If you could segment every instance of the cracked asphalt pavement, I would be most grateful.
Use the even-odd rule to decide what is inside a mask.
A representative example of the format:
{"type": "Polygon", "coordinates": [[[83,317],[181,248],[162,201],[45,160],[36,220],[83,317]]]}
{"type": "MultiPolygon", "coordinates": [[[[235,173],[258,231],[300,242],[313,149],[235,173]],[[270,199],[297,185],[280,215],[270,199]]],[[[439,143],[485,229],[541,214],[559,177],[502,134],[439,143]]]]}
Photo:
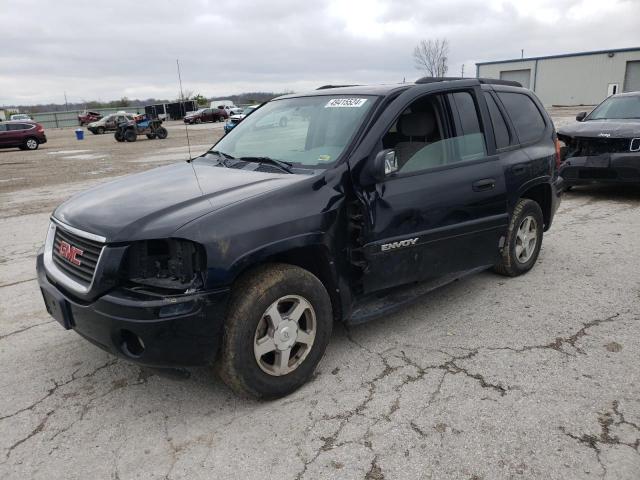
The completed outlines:
{"type": "Polygon", "coordinates": [[[211,479],[517,479],[640,479],[640,188],[589,187],[566,194],[551,231],[545,234],[540,260],[531,273],[511,280],[486,272],[456,282],[431,293],[405,309],[373,322],[348,329],[337,324],[326,354],[311,382],[295,393],[278,401],[261,402],[235,396],[207,369],[163,372],[139,367],[108,355],[72,332],[67,332],[47,316],[35,281],[34,255],[44,239],[50,207],[46,190],[17,190],[0,195],[0,430],[0,479],[211,479]]]}

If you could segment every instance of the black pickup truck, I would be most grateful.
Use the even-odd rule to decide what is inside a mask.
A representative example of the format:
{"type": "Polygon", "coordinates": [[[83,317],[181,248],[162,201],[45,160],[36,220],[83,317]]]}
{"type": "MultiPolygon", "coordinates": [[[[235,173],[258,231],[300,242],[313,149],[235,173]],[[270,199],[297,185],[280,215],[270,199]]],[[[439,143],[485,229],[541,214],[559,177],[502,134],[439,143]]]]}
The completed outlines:
{"type": "Polygon", "coordinates": [[[264,104],[199,158],[119,179],[77,195],[54,210],[44,247],[37,257],[38,278],[48,312],[62,324],[107,351],[140,364],[164,367],[214,365],[231,388],[263,398],[287,395],[308,380],[323,355],[335,320],[354,325],[387,313],[430,290],[469,273],[489,268],[511,277],[527,272],[537,260],[544,232],[550,227],[560,200],[559,151],[553,124],[534,94],[516,84],[494,80],[424,78],[408,85],[327,87],[308,93],[283,96],[264,104]]]}

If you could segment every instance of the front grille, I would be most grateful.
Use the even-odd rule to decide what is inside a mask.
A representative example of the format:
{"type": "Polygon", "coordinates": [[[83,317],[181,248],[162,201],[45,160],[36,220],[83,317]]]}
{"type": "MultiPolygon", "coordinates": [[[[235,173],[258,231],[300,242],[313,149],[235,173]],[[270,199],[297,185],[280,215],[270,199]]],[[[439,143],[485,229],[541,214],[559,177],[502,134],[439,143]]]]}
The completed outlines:
{"type": "Polygon", "coordinates": [[[70,232],[57,225],[54,239],[52,257],[54,263],[62,272],[74,280],[86,286],[91,284],[101,251],[103,247],[102,243],[84,238],[70,232]],[[74,251],[76,254],[72,257],[76,259],[76,264],[69,257],[70,255],[65,256],[64,253],[69,251],[69,247],[79,249],[74,251]],[[65,241],[68,246],[62,246],[65,241]]]}
{"type": "Polygon", "coordinates": [[[580,169],[579,174],[579,178],[584,179],[617,179],[617,171],[603,168],[591,168],[589,169],[580,169]]]}
{"type": "Polygon", "coordinates": [[[576,150],[572,156],[594,156],[609,153],[621,153],[630,151],[631,139],[592,138],[580,138],[580,137],[576,139],[575,146],[576,150]]]}

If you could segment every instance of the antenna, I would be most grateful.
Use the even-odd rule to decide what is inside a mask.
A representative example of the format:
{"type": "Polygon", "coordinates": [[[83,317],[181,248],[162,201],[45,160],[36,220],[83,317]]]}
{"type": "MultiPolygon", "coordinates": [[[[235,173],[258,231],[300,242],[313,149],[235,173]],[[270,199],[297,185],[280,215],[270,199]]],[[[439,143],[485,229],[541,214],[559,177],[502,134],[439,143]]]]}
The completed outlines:
{"type": "MultiPolygon", "coordinates": [[[[185,109],[184,102],[185,102],[184,97],[181,76],[181,72],[180,68],[179,59],[176,59],[177,68],[179,83],[181,102],[181,110],[185,109]]],[[[190,146],[190,142],[187,123],[185,123],[185,130],[188,148],[188,152],[189,160],[190,162],[192,160],[190,146]]],[[[186,114],[186,110],[184,113],[186,114]]]]}

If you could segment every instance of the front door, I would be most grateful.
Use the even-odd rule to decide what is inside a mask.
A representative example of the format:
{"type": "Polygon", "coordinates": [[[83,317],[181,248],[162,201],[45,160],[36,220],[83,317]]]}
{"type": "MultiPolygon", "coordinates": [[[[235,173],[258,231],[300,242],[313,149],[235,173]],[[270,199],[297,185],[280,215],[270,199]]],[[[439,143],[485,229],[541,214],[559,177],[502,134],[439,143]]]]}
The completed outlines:
{"type": "Polygon", "coordinates": [[[363,279],[363,290],[370,292],[411,282],[429,279],[496,263],[499,258],[500,242],[508,223],[506,188],[502,164],[494,149],[492,132],[485,132],[487,114],[485,101],[478,87],[465,90],[424,95],[401,106],[400,113],[382,138],[378,147],[395,150],[399,170],[374,187],[374,192],[366,196],[369,222],[364,233],[364,252],[367,265],[363,279]]]}
{"type": "Polygon", "coordinates": [[[5,146],[9,144],[9,133],[7,129],[7,124],[5,123],[0,122],[0,147],[5,146]]]}

